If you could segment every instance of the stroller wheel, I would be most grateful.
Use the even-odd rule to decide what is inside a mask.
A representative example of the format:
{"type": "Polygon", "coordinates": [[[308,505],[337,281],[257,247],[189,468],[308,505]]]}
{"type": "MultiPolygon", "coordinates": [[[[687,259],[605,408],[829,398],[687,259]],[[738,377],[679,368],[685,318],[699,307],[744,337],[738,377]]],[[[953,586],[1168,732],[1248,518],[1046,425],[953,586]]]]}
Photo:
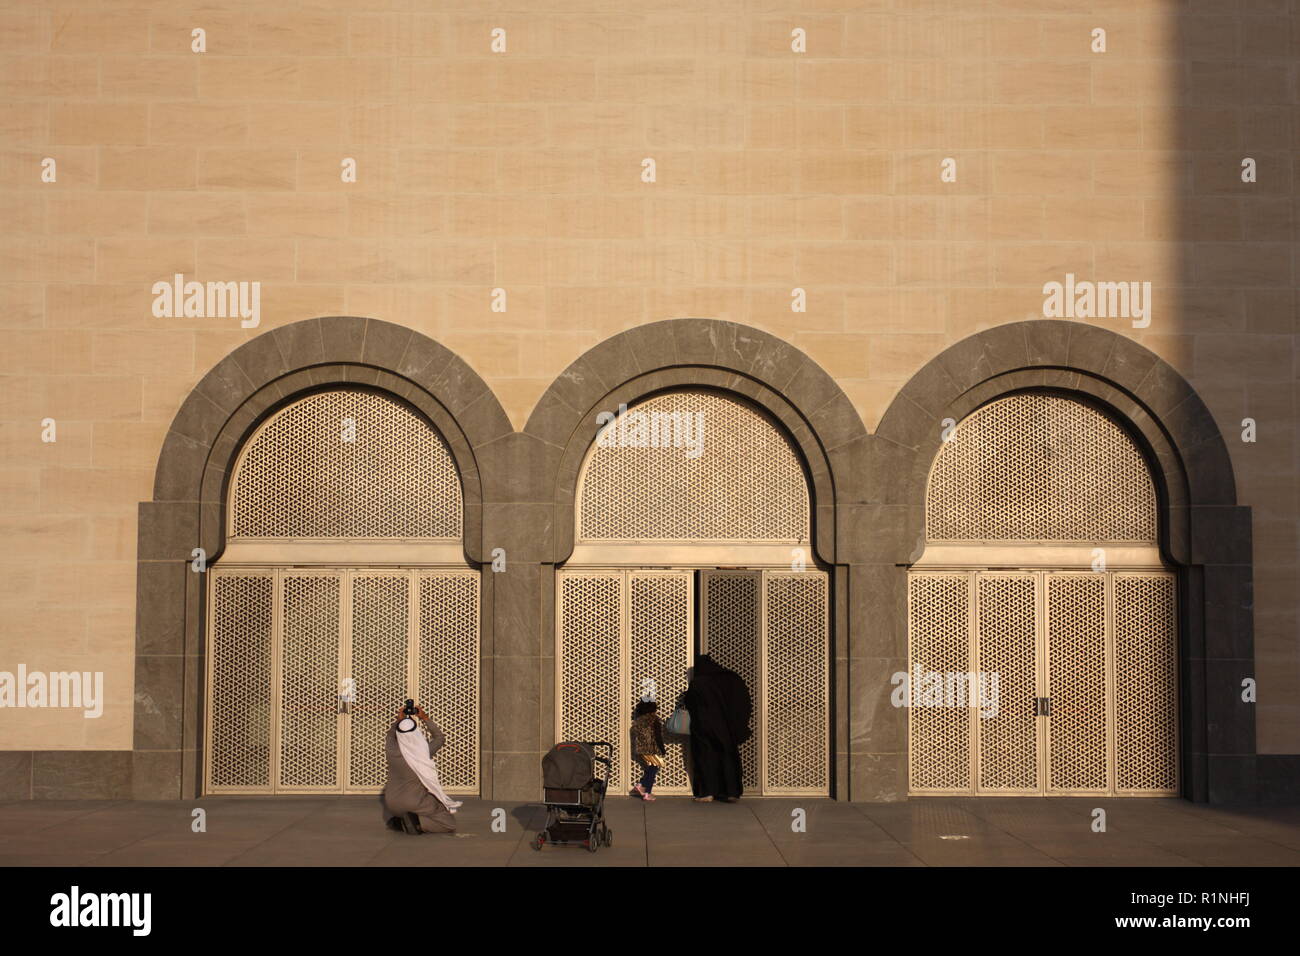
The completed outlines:
{"type": "Polygon", "coordinates": [[[546,835],[544,831],[543,832],[539,832],[532,842],[532,846],[535,851],[540,851],[546,840],[546,835]]]}
{"type": "Polygon", "coordinates": [[[603,845],[608,848],[612,846],[612,840],[613,836],[612,831],[606,828],[604,834],[603,845]]]}
{"type": "Polygon", "coordinates": [[[585,843],[589,852],[594,853],[598,850],[600,844],[600,840],[593,832],[585,843]]]}

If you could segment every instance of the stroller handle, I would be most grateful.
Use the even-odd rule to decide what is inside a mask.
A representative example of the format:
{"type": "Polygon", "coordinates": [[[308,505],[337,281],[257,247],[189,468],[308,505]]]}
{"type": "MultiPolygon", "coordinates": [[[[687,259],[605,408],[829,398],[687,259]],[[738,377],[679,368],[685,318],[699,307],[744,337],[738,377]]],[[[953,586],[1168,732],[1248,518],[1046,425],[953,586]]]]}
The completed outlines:
{"type": "Polygon", "coordinates": [[[614,748],[613,744],[607,741],[587,741],[588,745],[593,748],[602,748],[606,751],[606,755],[593,754],[593,761],[604,766],[604,781],[607,786],[613,771],[613,766],[614,748]]]}

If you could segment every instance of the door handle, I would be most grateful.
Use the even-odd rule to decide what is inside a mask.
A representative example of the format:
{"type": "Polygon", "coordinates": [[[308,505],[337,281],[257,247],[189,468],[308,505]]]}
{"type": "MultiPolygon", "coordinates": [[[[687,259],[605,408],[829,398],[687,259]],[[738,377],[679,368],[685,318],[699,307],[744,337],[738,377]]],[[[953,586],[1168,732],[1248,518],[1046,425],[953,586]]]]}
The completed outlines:
{"type": "Polygon", "coordinates": [[[1036,697],[1034,700],[1034,709],[1033,714],[1035,717],[1040,716],[1051,717],[1051,698],[1047,697],[1036,697]]]}
{"type": "Polygon", "coordinates": [[[356,689],[355,680],[350,677],[341,679],[339,690],[337,697],[337,713],[342,714],[346,714],[351,713],[351,705],[355,701],[356,689]]]}

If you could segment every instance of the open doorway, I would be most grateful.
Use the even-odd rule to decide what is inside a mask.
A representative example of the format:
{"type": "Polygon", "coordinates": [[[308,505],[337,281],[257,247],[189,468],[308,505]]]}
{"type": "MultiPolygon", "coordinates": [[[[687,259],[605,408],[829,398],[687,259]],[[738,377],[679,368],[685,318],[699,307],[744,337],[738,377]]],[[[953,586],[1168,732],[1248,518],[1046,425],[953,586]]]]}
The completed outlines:
{"type": "MultiPolygon", "coordinates": [[[[754,795],[825,794],[829,793],[829,580],[821,570],[567,569],[558,573],[557,739],[608,740],[615,745],[614,793],[629,790],[637,771],[629,749],[628,732],[633,708],[642,699],[655,699],[666,719],[686,688],[688,671],[699,654],[706,653],[744,678],[753,703],[752,736],[741,748],[745,792],[754,795]]],[[[669,738],[667,763],[657,788],[662,794],[689,793],[689,739],[669,738]]]]}
{"type": "MultiPolygon", "coordinates": [[[[613,415],[589,448],[578,479],[574,554],[557,572],[556,629],[556,739],[606,740],[615,745],[614,792],[628,792],[634,768],[628,737],[632,711],[639,701],[653,697],[666,719],[686,687],[686,671],[705,650],[744,679],[753,702],[752,737],[742,748],[743,788],[749,794],[830,794],[829,577],[811,559],[811,511],[806,472],[787,435],[759,410],[734,396],[713,391],[684,390],[659,393],[613,415]]],[[[688,793],[689,740],[668,740],[668,766],[656,785],[660,793],[688,793]]]]}

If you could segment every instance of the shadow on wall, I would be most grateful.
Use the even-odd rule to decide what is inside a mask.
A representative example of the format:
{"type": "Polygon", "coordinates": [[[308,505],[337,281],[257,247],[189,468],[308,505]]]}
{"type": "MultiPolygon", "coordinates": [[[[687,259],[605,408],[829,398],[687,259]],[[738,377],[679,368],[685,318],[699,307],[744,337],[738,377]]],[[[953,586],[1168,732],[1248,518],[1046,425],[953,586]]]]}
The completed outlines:
{"type": "MultiPolygon", "coordinates": [[[[1260,800],[1269,802],[1300,799],[1300,650],[1296,628],[1298,577],[1297,503],[1300,499],[1300,463],[1297,459],[1296,298],[1292,259],[1296,248],[1294,149],[1297,117],[1294,78],[1297,12],[1285,2],[1191,0],[1172,15],[1172,58],[1165,64],[1175,109],[1166,144],[1145,143],[1152,162],[1168,161],[1173,171],[1170,203],[1174,230],[1164,261],[1174,262],[1172,290],[1157,289],[1150,334],[1155,348],[1174,347],[1173,336],[1190,357],[1184,372],[1214,414],[1232,457],[1240,502],[1251,506],[1253,517],[1253,567],[1244,568],[1238,596],[1222,601],[1219,620],[1207,622],[1205,656],[1236,655],[1242,651],[1219,637],[1254,626],[1254,670],[1259,692],[1253,729],[1242,723],[1209,727],[1208,751],[1217,754],[1255,754],[1260,800]],[[1244,441],[1250,420],[1255,441],[1244,441]]],[[[1143,135],[1162,128],[1147,106],[1143,108],[1143,135]]],[[[1239,694],[1240,679],[1219,692],[1239,694]]]]}

